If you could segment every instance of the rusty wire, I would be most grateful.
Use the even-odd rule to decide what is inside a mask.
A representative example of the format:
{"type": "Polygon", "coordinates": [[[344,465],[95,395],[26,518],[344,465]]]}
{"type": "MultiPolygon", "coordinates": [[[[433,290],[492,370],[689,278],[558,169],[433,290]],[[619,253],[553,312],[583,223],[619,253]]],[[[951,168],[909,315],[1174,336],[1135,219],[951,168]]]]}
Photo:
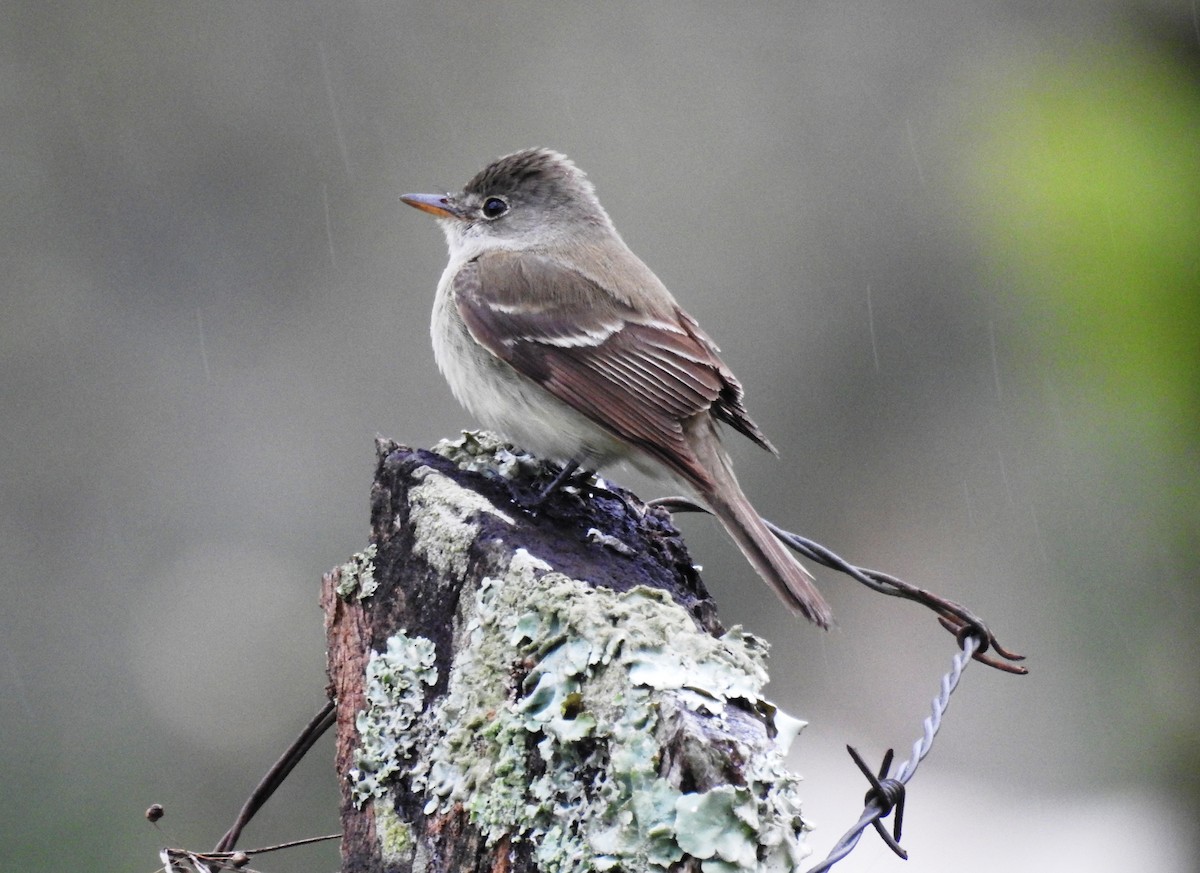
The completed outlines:
{"type": "MultiPolygon", "coordinates": [[[[942,596],[885,573],[855,566],[820,544],[779,527],[767,519],[763,519],[770,530],[791,549],[807,559],[845,574],[876,592],[917,602],[932,610],[942,626],[956,636],[960,643],[968,637],[976,638],[978,644],[972,655],[974,659],[994,668],[1019,675],[1027,673],[1027,669],[1015,663],[1025,657],[1001,646],[987,625],[967,608],[942,596]],[[984,654],[990,649],[1000,657],[994,658],[984,654]]],[[[661,507],[674,512],[710,512],[706,507],[686,497],[672,496],[649,501],[648,505],[661,507]]]]}

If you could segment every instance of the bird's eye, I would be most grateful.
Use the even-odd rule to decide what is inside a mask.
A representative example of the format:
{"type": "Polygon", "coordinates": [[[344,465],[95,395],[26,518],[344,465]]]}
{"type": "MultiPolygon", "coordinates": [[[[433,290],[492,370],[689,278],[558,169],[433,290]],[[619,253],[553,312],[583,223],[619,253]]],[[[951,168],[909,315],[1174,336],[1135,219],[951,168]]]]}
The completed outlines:
{"type": "Polygon", "coordinates": [[[482,207],[482,213],[485,218],[490,219],[496,219],[508,211],[509,207],[508,203],[503,199],[496,197],[489,197],[484,203],[482,207]]]}

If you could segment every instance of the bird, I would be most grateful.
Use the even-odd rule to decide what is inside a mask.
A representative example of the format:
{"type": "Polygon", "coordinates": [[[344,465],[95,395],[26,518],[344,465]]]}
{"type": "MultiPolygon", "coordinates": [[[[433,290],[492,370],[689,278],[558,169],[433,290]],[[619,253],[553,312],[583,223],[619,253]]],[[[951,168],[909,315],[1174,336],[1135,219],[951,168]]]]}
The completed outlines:
{"type": "Polygon", "coordinates": [[[530,148],[499,157],[481,170],[458,193],[402,195],[401,201],[436,218],[445,236],[450,257],[436,288],[431,325],[435,361],[457,400],[481,423],[537,456],[592,471],[624,461],[645,472],[684,484],[709,507],[747,559],[790,610],[827,629],[833,614],[811,575],[773,535],[739,486],[718,428],[726,425],[776,455],[777,451],[745,409],[743,387],[720,356],[719,348],[644,262],[629,249],[600,202],[588,177],[567,156],[548,148],[530,148]]]}

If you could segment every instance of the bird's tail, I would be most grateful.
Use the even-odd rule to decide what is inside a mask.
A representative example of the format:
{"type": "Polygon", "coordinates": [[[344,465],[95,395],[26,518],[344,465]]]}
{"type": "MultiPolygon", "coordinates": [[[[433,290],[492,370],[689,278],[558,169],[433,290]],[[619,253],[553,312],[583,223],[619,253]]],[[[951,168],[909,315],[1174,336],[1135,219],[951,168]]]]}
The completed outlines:
{"type": "Polygon", "coordinates": [[[756,571],[769,584],[788,607],[823,628],[828,628],[832,621],[832,611],[816,587],[814,578],[791,554],[767,527],[740,488],[711,419],[705,416],[688,428],[688,443],[701,467],[709,474],[709,482],[692,482],[756,571]]]}

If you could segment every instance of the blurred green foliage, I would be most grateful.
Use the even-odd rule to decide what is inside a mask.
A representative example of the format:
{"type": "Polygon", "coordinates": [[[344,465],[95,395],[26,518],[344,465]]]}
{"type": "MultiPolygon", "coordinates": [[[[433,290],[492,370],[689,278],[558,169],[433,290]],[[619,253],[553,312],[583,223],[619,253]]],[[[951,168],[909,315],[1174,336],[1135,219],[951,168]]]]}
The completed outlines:
{"type": "Polygon", "coordinates": [[[1044,58],[989,116],[989,129],[974,173],[983,198],[976,207],[989,223],[987,244],[1012,285],[1026,294],[1047,353],[1102,421],[1092,422],[1122,440],[1132,435],[1145,448],[1181,458],[1195,452],[1200,401],[1200,85],[1194,71],[1161,52],[1141,52],[1126,42],[1119,49],[1101,48],[1075,56],[1044,58]]]}
{"type": "Polygon", "coordinates": [[[1139,730],[1142,746],[1135,768],[1150,767],[1193,807],[1200,800],[1194,683],[1177,657],[1193,645],[1192,621],[1200,594],[1200,237],[1200,69],[1195,51],[1133,40],[1041,57],[979,102],[982,125],[967,187],[986,257],[998,272],[995,286],[1011,289],[1035,348],[1029,356],[1056,394],[1064,435],[1082,450],[1061,471],[1045,468],[1044,491],[1072,494],[1077,510],[1058,499],[1049,526],[1067,561],[1077,615],[1089,615],[1087,650],[1114,668],[1093,690],[1103,711],[1121,710],[1139,730]]]}

